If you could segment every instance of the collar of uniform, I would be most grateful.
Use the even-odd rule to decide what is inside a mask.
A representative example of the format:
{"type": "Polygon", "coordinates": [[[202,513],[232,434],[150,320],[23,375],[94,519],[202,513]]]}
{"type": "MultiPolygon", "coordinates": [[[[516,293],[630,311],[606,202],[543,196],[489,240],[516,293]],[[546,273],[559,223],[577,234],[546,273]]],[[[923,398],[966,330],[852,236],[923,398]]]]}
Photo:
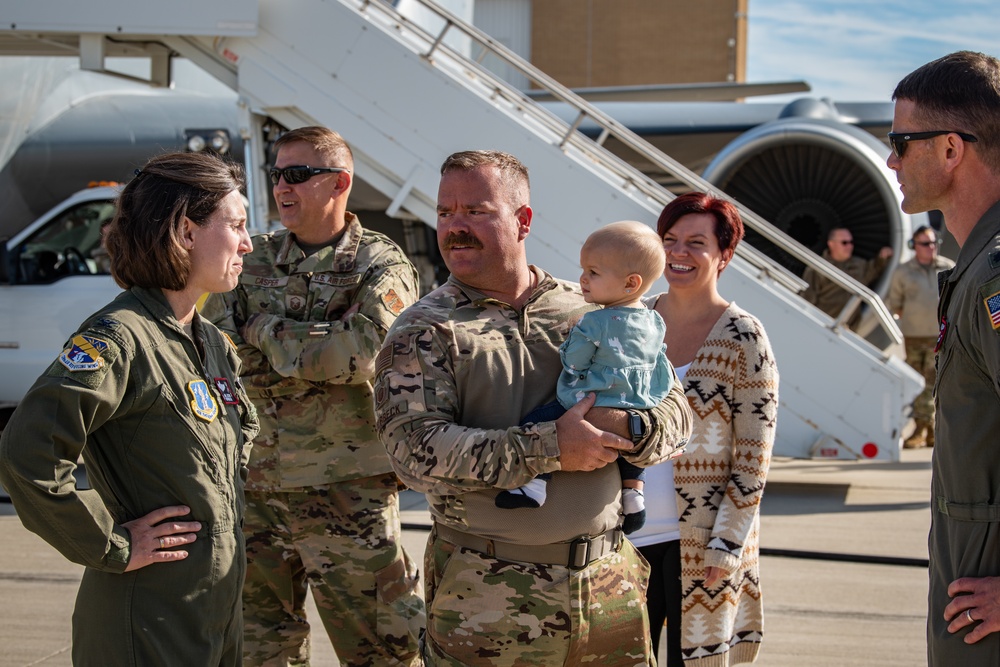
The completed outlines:
{"type": "Polygon", "coordinates": [[[295,265],[289,273],[310,273],[319,271],[341,273],[353,272],[356,264],[357,253],[364,231],[357,215],[347,211],[345,215],[346,226],[339,240],[334,246],[323,248],[308,257],[295,242],[293,235],[285,230],[284,238],[273,263],[277,266],[295,265]]]}
{"type": "Polygon", "coordinates": [[[1000,245],[1000,200],[987,210],[974,227],[965,243],[961,248],[954,268],[948,276],[947,281],[952,282],[957,281],[971,265],[973,261],[987,246],[992,244],[995,252],[1000,245]]]}
{"type": "MultiPolygon", "coordinates": [[[[555,279],[549,274],[538,267],[529,264],[529,269],[537,279],[536,285],[526,303],[530,302],[540,294],[553,288],[556,284],[555,279]]],[[[496,301],[493,297],[489,297],[479,290],[461,281],[450,274],[446,282],[452,285],[463,293],[471,302],[476,303],[489,300],[496,301]]]]}
{"type": "MultiPolygon", "coordinates": [[[[187,335],[183,327],[176,318],[170,305],[161,289],[155,288],[132,287],[130,291],[149,312],[156,319],[172,329],[187,335]]],[[[196,337],[201,337],[200,316],[196,308],[194,315],[194,319],[192,323],[192,330],[196,337]]]]}

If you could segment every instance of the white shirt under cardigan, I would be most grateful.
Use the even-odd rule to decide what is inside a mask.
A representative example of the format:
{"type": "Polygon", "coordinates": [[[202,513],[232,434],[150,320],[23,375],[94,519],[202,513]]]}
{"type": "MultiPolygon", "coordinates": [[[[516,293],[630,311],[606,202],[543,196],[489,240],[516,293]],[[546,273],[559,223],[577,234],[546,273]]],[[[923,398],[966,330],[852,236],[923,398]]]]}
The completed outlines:
{"type": "MultiPolygon", "coordinates": [[[[680,540],[679,521],[675,491],[673,459],[645,468],[646,473],[643,492],[646,509],[646,520],[643,528],[629,535],[629,539],[637,548],[672,541],[680,540]]],[[[682,383],[691,363],[673,368],[682,383]]]]}

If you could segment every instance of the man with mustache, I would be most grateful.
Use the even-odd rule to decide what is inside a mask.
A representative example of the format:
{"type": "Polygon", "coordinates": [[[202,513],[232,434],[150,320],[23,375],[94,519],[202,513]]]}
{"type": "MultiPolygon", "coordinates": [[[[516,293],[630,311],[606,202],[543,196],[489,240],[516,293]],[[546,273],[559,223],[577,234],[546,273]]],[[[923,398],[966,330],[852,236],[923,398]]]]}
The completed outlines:
{"type": "Polygon", "coordinates": [[[426,665],[650,665],[653,658],[644,599],[649,567],[622,535],[621,483],[615,461],[619,455],[640,466],[652,465],[679,451],[690,435],[691,415],[678,381],[657,408],[633,413],[595,407],[592,393],[556,421],[517,426],[521,418],[537,406],[554,401],[561,362],[558,351],[574,320],[593,307],[585,302],[578,285],[555,278],[526,262],[525,242],[532,222],[527,168],[512,155],[496,151],[466,151],[451,155],[443,164],[438,196],[437,241],[451,275],[446,283],[406,310],[392,327],[376,363],[376,426],[399,476],[411,487],[427,494],[434,523],[425,554],[425,597],[429,616],[423,655],[426,665]],[[549,501],[539,508],[508,511],[495,506],[497,490],[520,487],[541,473],[552,473],[549,501]]]}
{"type": "Polygon", "coordinates": [[[342,665],[418,666],[417,636],[424,621],[416,568],[402,548],[397,482],[374,428],[371,381],[376,354],[391,323],[418,295],[417,274],[401,249],[386,236],[365,229],[347,207],[354,176],[352,151],[340,135],[324,127],[303,127],[285,133],[274,143],[276,154],[270,176],[283,230],[258,236],[238,287],[223,297],[210,299],[204,312],[234,339],[243,362],[243,382],[260,415],[262,430],[254,443],[246,489],[247,576],[243,594],[245,628],[244,665],[309,665],[309,626],[305,616],[305,594],[310,587],[321,619],[342,665]]]}

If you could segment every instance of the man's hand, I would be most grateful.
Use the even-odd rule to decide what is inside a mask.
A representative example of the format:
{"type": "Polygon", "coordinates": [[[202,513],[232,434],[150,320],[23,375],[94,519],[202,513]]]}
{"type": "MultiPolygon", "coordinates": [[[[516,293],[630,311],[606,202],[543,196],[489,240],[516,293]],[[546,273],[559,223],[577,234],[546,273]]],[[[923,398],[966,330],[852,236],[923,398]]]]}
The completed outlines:
{"type": "Polygon", "coordinates": [[[630,451],[634,446],[632,442],[613,433],[601,430],[586,421],[586,415],[596,400],[596,394],[590,393],[555,422],[560,453],[559,459],[562,471],[589,471],[601,468],[617,459],[619,450],[630,451]]]}
{"type": "Polygon", "coordinates": [[[1000,631],[1000,577],[989,577],[977,578],[967,577],[956,580],[949,585],[948,594],[953,600],[944,608],[944,619],[949,622],[948,631],[954,633],[964,629],[972,629],[964,638],[964,642],[968,644],[975,643],[992,633],[1000,631]]]}

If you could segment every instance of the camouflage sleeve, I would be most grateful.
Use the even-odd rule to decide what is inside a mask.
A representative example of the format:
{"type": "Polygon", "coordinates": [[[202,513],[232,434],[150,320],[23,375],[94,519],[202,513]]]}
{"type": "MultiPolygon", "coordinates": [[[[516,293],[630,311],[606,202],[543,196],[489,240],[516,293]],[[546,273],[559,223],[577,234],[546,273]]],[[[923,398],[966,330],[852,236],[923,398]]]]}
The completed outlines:
{"type": "Polygon", "coordinates": [[[209,295],[199,313],[203,317],[214,324],[222,331],[227,334],[235,345],[244,369],[251,368],[262,368],[265,360],[263,354],[257,347],[247,344],[242,335],[246,322],[246,292],[239,286],[235,289],[226,293],[214,293],[209,295]]]}
{"type": "Polygon", "coordinates": [[[690,437],[692,428],[692,416],[688,401],[684,393],[683,384],[675,374],[668,395],[655,407],[639,412],[647,423],[647,437],[631,452],[621,454],[627,461],[641,467],[647,467],[681,454],[690,437]]]}
{"type": "Polygon", "coordinates": [[[259,314],[252,317],[242,332],[244,341],[262,353],[276,372],[285,377],[350,385],[368,382],[374,374],[375,359],[389,327],[403,309],[417,300],[416,274],[412,266],[407,262],[387,265],[367,275],[357,292],[353,305],[359,305],[359,311],[343,321],[303,322],[269,314],[259,314]]]}
{"type": "Polygon", "coordinates": [[[25,395],[4,431],[0,446],[0,480],[8,493],[24,526],[44,539],[72,562],[103,571],[123,572],[130,558],[130,539],[127,529],[117,524],[95,489],[76,489],[74,474],[78,460],[91,433],[111,418],[125,396],[130,366],[128,355],[122,354],[118,342],[100,330],[76,335],[66,349],[25,395]]]}
{"type": "Polygon", "coordinates": [[[375,382],[377,431],[388,452],[393,468],[402,481],[417,491],[439,495],[454,495],[491,488],[517,488],[541,473],[559,470],[555,422],[548,422],[504,429],[483,429],[460,426],[457,422],[460,404],[447,332],[439,332],[431,325],[422,330],[392,331],[378,358],[375,382]]]}
{"type": "Polygon", "coordinates": [[[903,272],[902,267],[897,267],[891,279],[889,292],[885,304],[891,313],[895,314],[899,314],[903,311],[905,287],[903,272]]]}

